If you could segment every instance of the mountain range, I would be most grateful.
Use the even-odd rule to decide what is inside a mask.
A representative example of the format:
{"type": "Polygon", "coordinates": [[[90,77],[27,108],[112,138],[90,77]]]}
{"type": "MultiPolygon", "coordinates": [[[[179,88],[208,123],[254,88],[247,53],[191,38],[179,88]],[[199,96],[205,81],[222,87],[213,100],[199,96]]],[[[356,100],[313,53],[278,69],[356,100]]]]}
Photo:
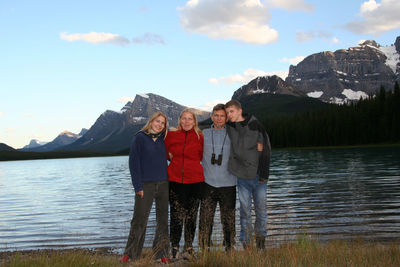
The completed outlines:
{"type": "Polygon", "coordinates": [[[37,147],[42,146],[48,143],[49,142],[46,142],[40,141],[36,139],[32,139],[29,144],[23,147],[22,150],[32,149],[37,147]]]}
{"type": "Polygon", "coordinates": [[[79,134],[75,134],[71,132],[67,131],[65,131],[59,134],[53,141],[46,143],[42,145],[35,145],[38,143],[37,140],[33,139],[28,146],[26,146],[20,151],[31,152],[47,152],[56,150],[61,147],[68,145],[74,142],[83,136],[88,130],[83,128],[79,134]]]}
{"type": "MultiPolygon", "coordinates": [[[[288,77],[284,80],[277,76],[260,76],[237,89],[233,94],[232,99],[236,99],[241,102],[246,112],[254,113],[261,119],[283,116],[323,107],[331,103],[342,104],[375,94],[382,85],[388,90],[392,89],[395,81],[400,81],[400,35],[392,46],[382,46],[371,40],[365,41],[358,46],[333,52],[327,51],[310,55],[295,66],[290,65],[288,77]]],[[[101,114],[92,127],[80,136],[67,132],[45,145],[37,147],[29,151],[69,150],[118,151],[125,150],[129,147],[132,136],[139,130],[154,112],[161,111],[167,115],[170,126],[176,126],[179,114],[185,107],[161,96],[149,93],[137,95],[133,101],[128,103],[119,111],[108,110],[101,114]]],[[[209,112],[197,110],[199,121],[209,118],[209,112]]]]}
{"type": "MultiPolygon", "coordinates": [[[[85,150],[108,151],[119,151],[130,147],[131,140],[134,134],[142,128],[150,116],[155,112],[159,111],[164,113],[168,117],[169,126],[176,127],[180,113],[188,107],[176,103],[166,98],[155,94],[150,93],[148,94],[138,94],[132,102],[128,102],[119,112],[108,110],[101,114],[94,124],[83,137],[73,143],[62,148],[64,150],[85,150]]],[[[209,117],[209,112],[194,109],[199,120],[203,120],[209,117]]]]}
{"type": "Polygon", "coordinates": [[[290,66],[288,76],[285,81],[295,87],[300,91],[311,97],[318,98],[326,102],[341,104],[353,100],[358,100],[362,97],[373,94],[383,85],[387,90],[391,89],[396,81],[400,81],[400,35],[392,46],[382,46],[371,40],[365,41],[358,46],[347,49],[343,49],[333,52],[327,51],[311,55],[307,57],[296,66],[290,66]]]}
{"type": "Polygon", "coordinates": [[[261,76],[254,79],[247,84],[235,91],[232,98],[239,100],[246,96],[263,93],[272,94],[281,94],[297,96],[301,97],[306,96],[319,99],[325,102],[340,104],[358,100],[369,95],[373,95],[383,86],[387,90],[391,89],[396,81],[400,82],[400,35],[392,46],[382,46],[371,40],[365,41],[356,47],[352,47],[348,49],[341,49],[334,52],[328,51],[313,54],[307,57],[295,66],[290,65],[288,77],[284,80],[276,76],[261,76]]]}

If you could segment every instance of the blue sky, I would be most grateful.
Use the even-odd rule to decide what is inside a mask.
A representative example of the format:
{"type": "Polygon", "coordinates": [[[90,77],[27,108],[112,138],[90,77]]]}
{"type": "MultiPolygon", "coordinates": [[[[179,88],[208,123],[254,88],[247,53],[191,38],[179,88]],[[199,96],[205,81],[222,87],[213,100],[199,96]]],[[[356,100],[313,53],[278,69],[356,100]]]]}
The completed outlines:
{"type": "Polygon", "coordinates": [[[230,99],[234,91],[257,76],[275,74],[286,77],[290,64],[296,64],[303,58],[314,53],[356,46],[360,40],[372,39],[385,46],[393,44],[400,31],[400,0],[365,1],[249,0],[166,0],[66,1],[38,1],[0,0],[0,143],[5,143],[15,148],[21,148],[31,140],[50,141],[65,130],[77,133],[83,128],[90,128],[101,114],[108,109],[118,111],[138,93],[155,93],[183,105],[206,109],[218,101],[224,102],[230,99]]]}

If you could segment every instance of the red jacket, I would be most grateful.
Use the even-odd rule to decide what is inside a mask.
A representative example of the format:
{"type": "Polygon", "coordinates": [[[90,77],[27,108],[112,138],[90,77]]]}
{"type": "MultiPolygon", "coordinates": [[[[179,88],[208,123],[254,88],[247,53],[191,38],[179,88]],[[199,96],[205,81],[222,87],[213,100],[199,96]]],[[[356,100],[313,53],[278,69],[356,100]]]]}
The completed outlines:
{"type": "Polygon", "coordinates": [[[204,178],[203,169],[201,163],[203,155],[203,147],[204,139],[202,134],[199,133],[200,139],[193,128],[187,132],[183,130],[169,131],[165,140],[165,145],[168,158],[168,153],[172,153],[172,160],[168,167],[168,177],[169,181],[187,184],[192,183],[204,182],[204,178]]]}

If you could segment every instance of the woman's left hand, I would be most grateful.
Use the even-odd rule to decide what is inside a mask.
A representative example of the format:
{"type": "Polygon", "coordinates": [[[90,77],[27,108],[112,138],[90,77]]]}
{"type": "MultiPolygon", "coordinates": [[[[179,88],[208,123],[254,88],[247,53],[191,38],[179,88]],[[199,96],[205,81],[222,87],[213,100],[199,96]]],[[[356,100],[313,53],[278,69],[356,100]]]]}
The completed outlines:
{"type": "Polygon", "coordinates": [[[136,193],[136,195],[139,195],[143,200],[144,195],[144,191],[142,190],[136,193]]]}

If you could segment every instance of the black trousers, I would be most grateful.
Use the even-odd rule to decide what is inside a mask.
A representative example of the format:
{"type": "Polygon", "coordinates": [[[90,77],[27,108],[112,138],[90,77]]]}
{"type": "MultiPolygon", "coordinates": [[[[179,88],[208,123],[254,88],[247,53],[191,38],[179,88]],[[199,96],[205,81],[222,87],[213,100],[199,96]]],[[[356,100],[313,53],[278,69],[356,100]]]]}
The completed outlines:
{"type": "Polygon", "coordinates": [[[224,243],[226,250],[231,249],[235,243],[235,215],[236,193],[236,186],[217,188],[204,183],[203,190],[203,198],[201,202],[200,212],[199,233],[199,238],[200,248],[211,247],[211,238],[213,226],[214,216],[217,204],[218,202],[220,206],[220,212],[222,227],[223,227],[224,243]]]}
{"type": "Polygon", "coordinates": [[[163,181],[161,182],[153,182],[143,183],[144,196],[142,199],[139,195],[135,195],[135,200],[133,217],[131,223],[130,231],[124,253],[124,255],[128,256],[132,259],[137,259],[140,257],[145,239],[146,227],[153,201],[155,199],[156,217],[156,228],[155,237],[153,243],[153,253],[155,258],[167,257],[169,252],[168,223],[168,195],[169,181],[163,181]]]}
{"type": "Polygon", "coordinates": [[[179,248],[179,245],[182,233],[182,229],[184,225],[184,248],[185,250],[192,247],[193,240],[195,235],[197,215],[199,207],[202,187],[204,183],[203,182],[199,183],[185,184],[173,182],[170,182],[170,192],[169,196],[170,206],[170,238],[172,247],[179,248]]]}

